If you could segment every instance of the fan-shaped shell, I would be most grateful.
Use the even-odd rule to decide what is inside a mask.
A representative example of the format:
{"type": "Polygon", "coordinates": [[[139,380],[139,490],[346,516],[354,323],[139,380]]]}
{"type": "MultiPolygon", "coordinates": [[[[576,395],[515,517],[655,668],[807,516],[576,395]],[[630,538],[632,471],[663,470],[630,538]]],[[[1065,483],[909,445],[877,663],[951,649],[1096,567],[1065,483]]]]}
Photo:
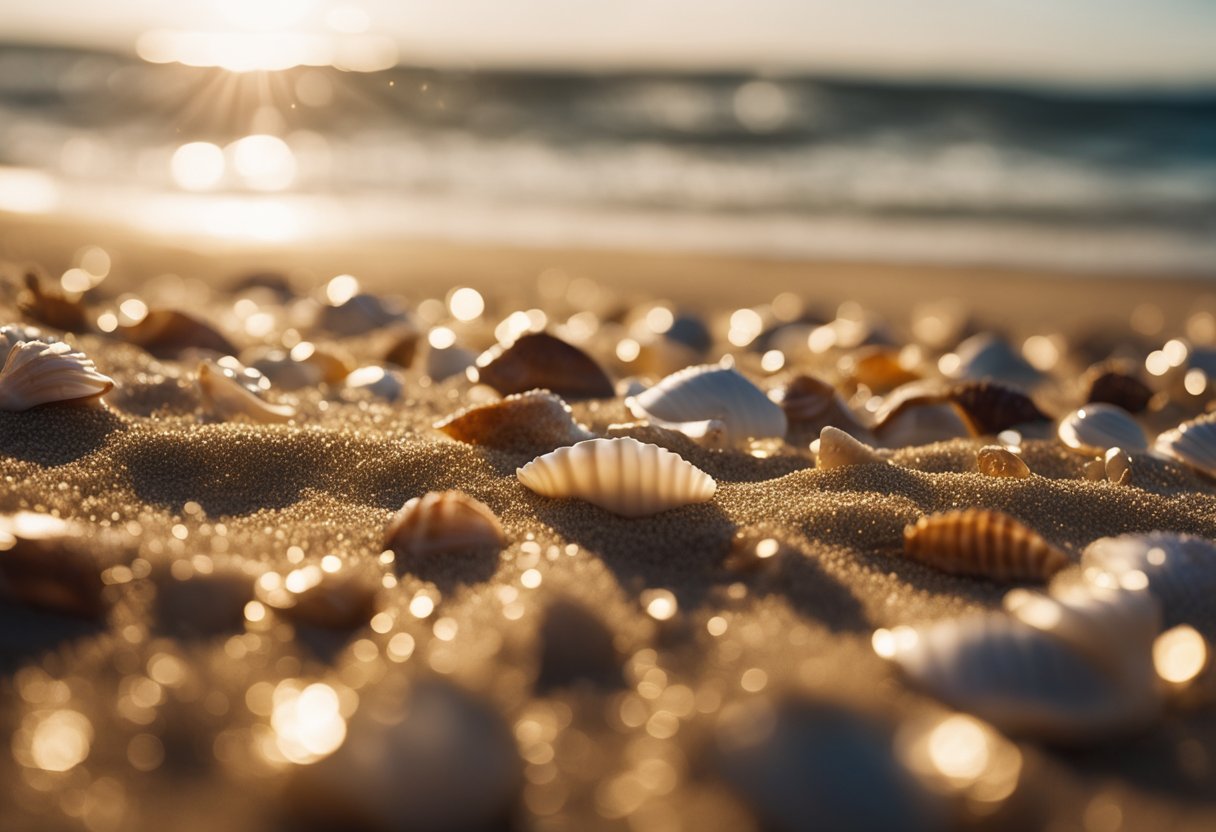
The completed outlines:
{"type": "Polygon", "coordinates": [[[204,409],[218,417],[227,420],[239,415],[245,416],[253,421],[267,423],[287,422],[296,415],[295,409],[287,405],[276,405],[265,402],[238,380],[236,371],[204,359],[198,367],[198,385],[204,409]]]}
{"type": "Polygon", "coordinates": [[[1147,439],[1142,429],[1127,412],[1113,405],[1103,404],[1094,404],[1085,406],[1064,417],[1060,422],[1058,429],[1059,438],[1071,449],[1087,455],[1101,455],[1114,446],[1130,451],[1139,452],[1147,450],[1147,439]]]}
{"type": "Polygon", "coordinates": [[[1167,627],[1185,623],[1196,625],[1213,623],[1216,619],[1216,611],[1212,606],[1216,591],[1216,543],[1200,537],[1163,532],[1153,532],[1101,538],[1088,545],[1081,556],[1081,565],[1087,579],[1094,582],[1107,581],[1121,585],[1145,586],[1160,603],[1167,627]]]}
{"type": "Polygon", "coordinates": [[[596,361],[580,349],[546,332],[531,332],[522,335],[509,345],[498,344],[478,357],[476,364],[476,380],[488,385],[504,395],[519,393],[534,389],[548,389],[567,398],[609,398],[615,394],[612,382],[596,361]]]}
{"type": "Polygon", "coordinates": [[[856,465],[889,464],[889,461],[883,452],[866,445],[844,431],[831,426],[826,426],[821,430],[816,451],[816,467],[820,469],[832,469],[856,465]]]}
{"type": "Polygon", "coordinates": [[[732,367],[717,365],[701,365],[684,369],[665,378],[649,389],[627,400],[626,404],[636,417],[649,419],[664,426],[678,429],[694,438],[703,435],[706,424],[717,421],[726,427],[728,444],[738,444],[750,438],[784,437],[788,426],[784,411],[750,381],[732,367]]]}
{"type": "Polygon", "coordinates": [[[986,446],[977,451],[976,459],[979,472],[989,476],[1011,478],[1027,478],[1031,476],[1031,471],[1023,459],[1006,448],[999,446],[986,446]]]}
{"type": "Polygon", "coordinates": [[[991,381],[970,381],[957,384],[949,388],[947,395],[960,411],[976,436],[993,435],[1022,424],[1050,421],[1049,417],[1041,411],[1030,396],[1016,389],[991,381]]]}
{"type": "Polygon", "coordinates": [[[43,333],[36,327],[13,324],[0,327],[0,368],[5,364],[10,351],[21,342],[30,341],[41,341],[48,344],[55,343],[60,339],[43,333]]]}
{"type": "Polygon", "coordinates": [[[559,449],[538,458],[517,470],[518,479],[533,492],[549,497],[581,499],[613,513],[627,517],[640,517],[711,499],[716,491],[716,483],[711,477],[676,454],[658,446],[643,443],[629,437],[592,439],[559,449]]]}
{"type": "Polygon", "coordinates": [[[99,372],[91,359],[62,342],[22,341],[12,347],[0,372],[0,410],[21,411],[45,404],[96,399],[108,392],[114,387],[114,381],[99,372]]]}
{"type": "Polygon", "coordinates": [[[999,512],[980,509],[970,509],[926,516],[907,526],[904,532],[904,552],[906,556],[951,574],[968,575],[1000,581],[1045,580],[1071,563],[1069,557],[1032,530],[1010,517],[999,512]]]}
{"type": "Polygon", "coordinates": [[[1216,478],[1216,414],[1208,414],[1180,425],[1176,428],[1162,433],[1156,438],[1155,449],[1159,452],[1176,459],[1210,477],[1216,478]]]}
{"type": "Polygon", "coordinates": [[[474,550],[500,550],[506,539],[498,519],[488,506],[461,491],[428,492],[411,499],[404,504],[386,528],[384,547],[402,556],[424,557],[474,550]]]}
{"type": "Polygon", "coordinates": [[[122,339],[141,347],[155,355],[163,357],[175,357],[184,350],[194,348],[227,355],[233,355],[238,351],[229,339],[209,324],[181,311],[169,309],[151,309],[143,318],[132,324],[119,327],[115,334],[122,339]]]}
{"type": "Polygon", "coordinates": [[[534,451],[539,448],[547,450],[592,438],[592,434],[576,422],[568,405],[559,397],[546,390],[534,390],[525,393],[513,395],[493,403],[467,408],[435,424],[436,428],[458,441],[508,450],[534,451]]]}

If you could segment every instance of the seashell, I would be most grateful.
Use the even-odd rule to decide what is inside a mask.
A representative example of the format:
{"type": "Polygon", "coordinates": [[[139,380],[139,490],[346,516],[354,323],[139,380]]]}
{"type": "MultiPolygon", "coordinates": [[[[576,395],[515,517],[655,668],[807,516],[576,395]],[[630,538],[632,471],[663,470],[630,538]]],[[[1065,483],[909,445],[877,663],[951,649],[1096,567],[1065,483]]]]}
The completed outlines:
{"type": "Polygon", "coordinates": [[[765,393],[732,367],[717,365],[700,365],[682,370],[665,378],[649,389],[627,400],[626,405],[636,417],[649,419],[662,426],[677,429],[694,438],[705,435],[714,421],[719,422],[727,429],[726,441],[732,445],[741,443],[750,438],[785,437],[787,422],[783,409],[770,400],[765,393]]]}
{"type": "Polygon", "coordinates": [[[1127,412],[1113,405],[1103,404],[1085,405],[1064,417],[1058,425],[1058,436],[1069,448],[1087,455],[1101,455],[1114,446],[1139,453],[1147,450],[1147,439],[1142,429],[1127,412]]]}
{"type": "Polygon", "coordinates": [[[374,295],[363,293],[359,293],[336,305],[325,304],[317,307],[313,327],[343,336],[351,336],[363,334],[399,321],[403,318],[403,312],[393,304],[374,295]]]}
{"type": "Polygon", "coordinates": [[[570,398],[609,398],[615,394],[612,382],[598,364],[582,350],[546,332],[530,332],[522,335],[509,345],[499,344],[482,354],[476,361],[475,377],[471,379],[488,385],[504,395],[519,393],[534,389],[548,389],[559,395],[570,398]]]}
{"type": "Polygon", "coordinates": [[[287,422],[296,416],[295,408],[287,405],[275,405],[266,402],[239,381],[238,371],[205,359],[197,369],[198,385],[203,409],[220,419],[229,420],[239,415],[243,415],[255,422],[272,423],[287,422]]]}
{"type": "Polygon", "coordinates": [[[842,357],[838,364],[841,375],[853,385],[863,385],[876,393],[883,393],[905,384],[918,380],[920,375],[904,366],[900,359],[900,351],[892,347],[873,345],[842,357]]]}
{"type": "Polygon", "coordinates": [[[26,289],[17,300],[18,307],[23,314],[41,323],[63,331],[78,332],[87,331],[90,327],[84,306],[78,298],[73,299],[54,289],[44,290],[37,274],[29,271],[25,276],[26,289]]]}
{"type": "Polygon", "coordinates": [[[825,426],[821,431],[816,451],[816,468],[825,470],[857,465],[882,464],[890,464],[888,458],[883,452],[866,445],[844,431],[831,426],[825,426]]]}
{"type": "Polygon", "coordinates": [[[1104,459],[1095,459],[1086,462],[1083,468],[1083,475],[1086,480],[1093,481],[1103,481],[1106,477],[1106,468],[1104,459]]]}
{"type": "Polygon", "coordinates": [[[74,350],[65,342],[21,341],[11,348],[0,372],[0,411],[23,411],[44,404],[85,401],[98,399],[114,388],[114,381],[98,371],[94,363],[84,353],[74,350]]]}
{"type": "Polygon", "coordinates": [[[417,354],[420,332],[411,325],[403,325],[393,335],[392,340],[384,354],[385,361],[403,368],[410,368],[417,354]]]}
{"type": "Polygon", "coordinates": [[[605,688],[619,687],[623,681],[621,657],[615,645],[612,631],[596,611],[580,602],[567,598],[560,598],[546,607],[538,635],[540,656],[536,687],[541,693],[577,685],[589,685],[605,688]]]}
{"type": "Polygon", "coordinates": [[[295,622],[333,629],[352,629],[366,623],[374,615],[381,586],[380,577],[369,570],[346,566],[330,572],[315,563],[294,569],[285,576],[275,572],[266,572],[258,579],[255,590],[258,599],[284,617],[295,622]]]}
{"type": "Polygon", "coordinates": [[[828,425],[838,428],[854,435],[868,435],[869,433],[853,414],[845,401],[833,386],[810,375],[799,375],[792,379],[785,388],[780,403],[789,424],[817,431],[828,425]]]}
{"type": "Polygon", "coordinates": [[[536,390],[509,396],[497,402],[465,409],[435,424],[435,428],[458,441],[507,450],[533,451],[539,447],[548,450],[592,438],[592,434],[576,422],[568,405],[559,397],[546,390],[536,390]]]}
{"type": "Polygon", "coordinates": [[[458,374],[462,374],[475,363],[477,356],[465,348],[453,344],[446,347],[436,347],[431,343],[427,349],[426,366],[426,375],[434,381],[440,382],[458,374]]]}
{"type": "Polygon", "coordinates": [[[210,325],[186,313],[169,309],[150,309],[143,318],[129,325],[120,326],[115,333],[117,337],[141,347],[157,357],[174,358],[184,351],[192,348],[209,351],[225,355],[233,355],[238,351],[230,340],[210,325]]]}
{"type": "Polygon", "coordinates": [[[1216,478],[1216,414],[1206,414],[1159,435],[1154,446],[1156,451],[1179,461],[1207,476],[1216,478]]]}
{"type": "Polygon", "coordinates": [[[640,517],[711,499],[716,491],[716,483],[711,477],[676,454],[658,446],[642,443],[629,437],[609,439],[589,439],[539,457],[516,471],[518,479],[532,491],[547,497],[580,499],[616,514],[627,517],[640,517]]]}
{"type": "Polygon", "coordinates": [[[1049,417],[1040,410],[1031,397],[1020,391],[991,381],[972,381],[957,384],[949,388],[947,395],[959,410],[975,436],[994,435],[1014,427],[1028,423],[1052,421],[1049,417]]]}
{"type": "Polygon", "coordinates": [[[953,439],[971,437],[971,430],[953,405],[948,403],[938,404],[921,403],[903,407],[874,428],[874,434],[886,447],[905,447],[920,446],[953,439]]]}
{"type": "Polygon", "coordinates": [[[395,401],[400,398],[405,386],[405,380],[400,372],[384,367],[376,365],[369,365],[352,371],[345,377],[345,384],[348,389],[357,390],[365,390],[378,397],[387,401],[395,401]]]}
{"type": "Polygon", "coordinates": [[[287,351],[280,350],[263,351],[249,366],[263,375],[277,388],[285,390],[297,390],[318,385],[322,382],[322,371],[315,365],[294,360],[287,351]]]}
{"type": "Polygon", "coordinates": [[[1136,587],[1143,586],[1160,602],[1166,627],[1179,624],[1210,625],[1216,620],[1211,600],[1216,591],[1216,542],[1199,537],[1162,531],[1101,538],[1088,545],[1081,555],[1081,568],[1088,581],[1136,587]]]}
{"type": "Polygon", "coordinates": [[[58,342],[60,340],[48,334],[43,333],[38,328],[16,324],[11,324],[0,327],[0,367],[3,367],[12,348],[25,341],[41,341],[49,344],[58,342]]]}
{"type": "Polygon", "coordinates": [[[390,549],[400,556],[428,557],[471,550],[500,550],[506,541],[504,532],[496,516],[488,506],[461,491],[428,492],[408,500],[390,522],[385,531],[384,548],[390,549]]]}
{"type": "Polygon", "coordinates": [[[0,598],[8,597],[31,606],[82,618],[97,618],[104,614],[108,606],[103,594],[102,568],[92,551],[95,544],[81,527],[48,514],[19,512],[11,515],[0,515],[0,598]]]}
{"type": "Polygon", "coordinates": [[[956,378],[978,381],[993,380],[1027,388],[1033,387],[1042,381],[1043,374],[1028,362],[1002,338],[990,333],[980,333],[967,339],[956,348],[955,353],[958,359],[958,365],[949,375],[956,378]]]}
{"type": "Polygon", "coordinates": [[[1153,391],[1140,379],[1123,367],[1108,363],[1093,366],[1085,375],[1083,382],[1087,390],[1086,403],[1106,403],[1120,407],[1130,413],[1140,413],[1146,409],[1153,395],[1153,391]]]}
{"type": "Polygon", "coordinates": [[[1131,485],[1132,460],[1129,454],[1120,448],[1115,447],[1108,450],[1104,457],[1104,468],[1106,477],[1110,482],[1120,485],[1131,485]]]}
{"type": "Polygon", "coordinates": [[[969,509],[925,516],[904,529],[904,555],[950,574],[974,576],[999,581],[1037,580],[1044,581],[1071,563],[1068,555],[1016,520],[1000,512],[980,509],[969,509]]]}
{"type": "Polygon", "coordinates": [[[976,455],[977,467],[980,473],[995,477],[1018,478],[1027,478],[1031,476],[1031,471],[1023,459],[1006,448],[999,446],[986,446],[977,451],[976,455]]]}
{"type": "Polygon", "coordinates": [[[354,358],[344,351],[336,348],[323,346],[307,341],[302,341],[292,348],[290,355],[293,360],[315,367],[320,373],[323,382],[330,384],[340,384],[357,367],[354,358]]]}

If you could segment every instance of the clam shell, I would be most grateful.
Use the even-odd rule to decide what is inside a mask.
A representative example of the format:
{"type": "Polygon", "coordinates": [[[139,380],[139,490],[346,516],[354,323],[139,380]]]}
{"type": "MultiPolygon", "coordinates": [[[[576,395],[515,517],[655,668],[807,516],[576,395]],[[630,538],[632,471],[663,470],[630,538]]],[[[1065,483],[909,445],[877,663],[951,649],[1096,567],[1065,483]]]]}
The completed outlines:
{"type": "Polygon", "coordinates": [[[7,360],[8,355],[12,348],[25,341],[41,341],[48,344],[57,342],[59,339],[41,332],[38,328],[16,324],[11,324],[0,327],[0,368],[7,360]]]}
{"type": "Polygon", "coordinates": [[[1018,478],[1027,478],[1031,476],[1031,471],[1023,459],[1006,448],[999,446],[986,446],[978,450],[976,455],[977,467],[980,473],[995,477],[1018,478]]]}
{"type": "Polygon", "coordinates": [[[1101,455],[1114,446],[1135,452],[1147,451],[1147,439],[1142,429],[1127,412],[1113,405],[1103,404],[1094,404],[1085,406],[1064,417],[1058,427],[1058,436],[1069,448],[1087,455],[1101,455]]]}
{"type": "Polygon", "coordinates": [[[547,497],[580,499],[616,514],[627,517],[640,517],[711,499],[716,491],[716,483],[711,477],[676,454],[658,446],[643,443],[629,437],[592,439],[559,449],[538,458],[517,470],[518,479],[532,491],[547,497]]]}
{"type": "Polygon", "coordinates": [[[1121,448],[1116,447],[1108,450],[1104,457],[1104,466],[1106,477],[1110,482],[1120,485],[1127,485],[1131,484],[1132,469],[1133,463],[1130,455],[1121,448]]]}
{"type": "Polygon", "coordinates": [[[8,597],[28,605],[82,618],[97,618],[109,607],[103,595],[102,567],[92,552],[88,535],[78,525],[47,514],[19,512],[11,515],[0,515],[0,598],[8,597]]]}
{"type": "Polygon", "coordinates": [[[151,309],[143,318],[132,324],[118,327],[115,336],[141,347],[156,356],[171,358],[190,348],[205,350],[231,356],[238,351],[230,340],[210,325],[184,312],[170,309],[151,309]]]}
{"type": "Polygon", "coordinates": [[[856,465],[889,464],[887,457],[881,452],[863,443],[844,431],[831,426],[825,426],[821,431],[816,452],[816,468],[821,469],[832,469],[856,465]]]}
{"type": "Polygon", "coordinates": [[[12,347],[0,372],[0,410],[21,411],[45,404],[96,399],[113,389],[114,381],[99,372],[91,359],[62,342],[22,341],[12,347]]]}
{"type": "Polygon", "coordinates": [[[507,450],[535,451],[538,447],[547,450],[592,438],[592,434],[576,422],[568,405],[559,397],[546,390],[534,390],[525,393],[509,396],[497,402],[465,409],[435,424],[435,428],[458,441],[507,450]]]}
{"type": "Polygon", "coordinates": [[[1216,596],[1216,542],[1201,537],[1163,532],[1100,538],[1088,545],[1081,555],[1081,566],[1088,581],[1144,586],[1160,602],[1166,626],[1181,624],[1211,625],[1216,619],[1211,600],[1216,596]]]}
{"type": "Polygon", "coordinates": [[[390,522],[385,532],[384,547],[402,556],[428,557],[472,550],[500,550],[507,539],[497,517],[487,505],[460,491],[428,492],[408,500],[390,522]]]}
{"type": "Polygon", "coordinates": [[[1216,478],[1216,415],[1208,414],[1182,424],[1176,428],[1162,433],[1156,439],[1155,450],[1179,461],[1207,476],[1216,478]]]}
{"type": "Polygon", "coordinates": [[[1001,581],[1036,580],[1044,581],[1071,563],[1068,555],[1016,520],[999,512],[980,509],[969,509],[921,517],[917,522],[906,527],[904,533],[904,555],[950,574],[975,576],[1001,581]]]}
{"type": "Polygon", "coordinates": [[[738,444],[750,438],[785,437],[787,422],[783,409],[770,400],[765,393],[732,367],[717,365],[701,365],[684,369],[665,378],[649,389],[627,400],[626,404],[636,417],[649,419],[666,427],[673,427],[693,437],[704,435],[708,423],[720,421],[727,431],[726,441],[730,444],[738,444]]]}
{"type": "Polygon", "coordinates": [[[39,322],[63,331],[80,332],[89,330],[89,322],[83,305],[79,299],[73,299],[54,289],[44,289],[36,273],[28,272],[25,277],[26,289],[18,298],[17,305],[23,314],[39,322]]]}
{"type": "Polygon", "coordinates": [[[1122,408],[1130,413],[1140,413],[1146,409],[1153,395],[1153,391],[1138,377],[1119,367],[1100,363],[1087,371],[1084,383],[1087,389],[1086,398],[1087,403],[1105,403],[1114,405],[1122,408]]]}
{"type": "Polygon", "coordinates": [[[959,360],[957,368],[951,373],[952,377],[978,381],[987,379],[1028,388],[1037,385],[1044,376],[1028,362],[1002,338],[990,333],[981,333],[968,338],[957,347],[955,352],[959,360]]]}
{"type": "Polygon", "coordinates": [[[497,345],[477,358],[475,380],[488,385],[504,395],[519,393],[534,389],[548,389],[559,395],[570,398],[610,398],[615,394],[612,382],[597,362],[580,349],[546,332],[524,333],[510,345],[497,345]]]}
{"type": "Polygon", "coordinates": [[[199,389],[203,408],[219,418],[226,420],[242,415],[256,422],[269,423],[287,422],[296,416],[295,408],[287,405],[276,405],[265,402],[237,380],[237,372],[205,359],[200,364],[197,372],[199,389]]]}

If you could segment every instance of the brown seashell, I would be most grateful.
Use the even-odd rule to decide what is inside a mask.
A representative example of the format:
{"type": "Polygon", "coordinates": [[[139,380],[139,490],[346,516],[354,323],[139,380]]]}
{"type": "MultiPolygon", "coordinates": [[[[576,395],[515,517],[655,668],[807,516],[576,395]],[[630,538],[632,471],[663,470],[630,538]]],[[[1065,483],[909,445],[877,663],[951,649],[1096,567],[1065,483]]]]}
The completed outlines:
{"type": "Polygon", "coordinates": [[[384,355],[385,361],[404,368],[409,368],[413,363],[417,354],[420,337],[419,331],[411,326],[403,326],[394,336],[384,355]]]}
{"type": "Polygon", "coordinates": [[[235,355],[237,350],[230,340],[210,325],[186,313],[169,309],[152,309],[138,322],[118,328],[115,334],[121,339],[141,347],[156,356],[166,358],[174,358],[184,351],[192,348],[211,351],[225,355],[235,355]]]}
{"type": "Polygon", "coordinates": [[[855,435],[869,436],[869,432],[852,413],[847,404],[831,384],[809,375],[798,375],[787,384],[780,403],[790,424],[816,432],[829,425],[855,435]]]}
{"type": "Polygon", "coordinates": [[[505,542],[505,534],[497,518],[488,506],[461,491],[428,492],[407,501],[390,522],[385,533],[384,548],[393,550],[398,555],[424,557],[480,549],[499,551],[505,542]]]}
{"type": "Polygon", "coordinates": [[[78,525],[47,514],[20,512],[0,517],[0,597],[9,597],[28,605],[82,618],[98,618],[109,608],[103,595],[102,566],[92,553],[86,533],[78,525]]]}
{"type": "Polygon", "coordinates": [[[1100,481],[1106,479],[1106,467],[1103,459],[1094,459],[1085,463],[1082,473],[1084,478],[1091,481],[1100,481]]]}
{"type": "Polygon", "coordinates": [[[989,381],[962,382],[950,387],[947,394],[949,399],[960,411],[975,436],[993,435],[1025,423],[1052,421],[1050,417],[1043,413],[1029,396],[1013,388],[989,381]]]}
{"type": "Polygon", "coordinates": [[[570,398],[609,398],[614,396],[614,387],[603,369],[582,350],[546,332],[535,332],[522,335],[509,346],[498,345],[485,352],[477,359],[474,380],[488,385],[504,395],[524,392],[534,389],[548,389],[559,395],[570,398]]]}
{"type": "Polygon", "coordinates": [[[969,509],[926,516],[907,526],[904,532],[904,552],[906,556],[950,574],[975,576],[1000,581],[1035,580],[1044,581],[1071,563],[1068,555],[1016,520],[1000,512],[981,509],[969,509]]]}
{"type": "Polygon", "coordinates": [[[920,378],[919,374],[907,368],[901,363],[899,350],[892,347],[874,345],[845,356],[839,361],[839,368],[843,377],[854,385],[863,385],[876,393],[883,393],[920,378]]]}
{"type": "Polygon", "coordinates": [[[295,622],[331,629],[352,629],[366,623],[375,612],[381,585],[379,577],[367,569],[346,565],[332,571],[314,563],[297,568],[284,575],[274,572],[264,573],[257,582],[256,593],[258,599],[284,617],[295,622]]]}
{"type": "Polygon", "coordinates": [[[497,402],[465,409],[435,424],[435,428],[458,441],[502,449],[532,452],[542,448],[546,452],[560,446],[573,444],[592,437],[591,433],[575,421],[570,409],[562,399],[546,390],[534,390],[528,392],[509,396],[497,402]]]}
{"type": "Polygon", "coordinates": [[[31,271],[25,275],[26,290],[22,292],[17,301],[18,308],[28,317],[41,323],[64,331],[77,332],[87,331],[90,327],[83,303],[78,299],[71,298],[55,289],[43,289],[42,284],[37,274],[31,271]]]}
{"type": "Polygon", "coordinates": [[[1106,403],[1116,405],[1130,413],[1139,413],[1146,410],[1154,392],[1136,375],[1129,365],[1108,362],[1091,367],[1086,373],[1083,382],[1087,390],[1085,401],[1089,403],[1106,403]]]}
{"type": "Polygon", "coordinates": [[[1018,478],[1027,478],[1031,476],[1031,472],[1024,460],[1004,447],[996,446],[986,446],[977,451],[977,467],[980,473],[995,477],[1018,478]]]}

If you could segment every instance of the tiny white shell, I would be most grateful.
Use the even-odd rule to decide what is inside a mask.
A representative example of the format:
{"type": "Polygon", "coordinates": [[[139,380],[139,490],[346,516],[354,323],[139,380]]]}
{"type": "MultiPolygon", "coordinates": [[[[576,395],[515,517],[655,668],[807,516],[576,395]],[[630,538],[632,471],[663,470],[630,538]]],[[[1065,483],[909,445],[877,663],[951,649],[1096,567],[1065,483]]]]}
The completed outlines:
{"type": "Polygon", "coordinates": [[[695,438],[705,436],[715,420],[725,426],[728,444],[739,444],[750,438],[784,437],[788,426],[785,412],[753,383],[733,368],[720,365],[701,365],[684,369],[665,378],[649,389],[628,399],[625,403],[636,417],[649,419],[665,427],[677,429],[695,438]]]}
{"type": "Polygon", "coordinates": [[[1209,414],[1184,423],[1173,429],[1162,433],[1156,439],[1155,450],[1180,461],[1209,477],[1216,478],[1216,415],[1209,414]]]}
{"type": "Polygon", "coordinates": [[[1143,430],[1127,412],[1117,406],[1099,403],[1086,405],[1064,417],[1058,427],[1059,438],[1071,449],[1087,455],[1101,455],[1114,446],[1130,451],[1139,452],[1147,451],[1147,439],[1143,430]]]}
{"type": "Polygon", "coordinates": [[[1212,599],[1216,594],[1216,542],[1195,536],[1162,532],[1101,538],[1090,544],[1082,553],[1081,564],[1085,577],[1091,581],[1145,587],[1161,604],[1167,625],[1208,623],[1213,618],[1212,599]]]}
{"type": "Polygon", "coordinates": [[[239,382],[221,366],[208,360],[200,362],[198,370],[198,384],[204,409],[223,419],[229,419],[241,414],[254,421],[267,423],[286,422],[295,416],[295,409],[286,405],[275,405],[265,402],[239,382]]]}
{"type": "Polygon", "coordinates": [[[63,342],[23,341],[11,346],[0,374],[0,410],[21,411],[45,404],[93,399],[102,396],[114,387],[114,381],[99,372],[91,359],[63,342]]]}
{"type": "Polygon", "coordinates": [[[1121,448],[1115,447],[1108,450],[1104,457],[1104,465],[1106,477],[1110,482],[1120,485],[1131,485],[1132,470],[1133,466],[1131,456],[1121,448]]]}
{"type": "Polygon", "coordinates": [[[532,491],[547,497],[582,499],[608,511],[627,517],[640,517],[711,499],[716,490],[716,483],[710,476],[669,450],[628,437],[586,440],[539,457],[516,471],[518,479],[532,491]]]}
{"type": "Polygon", "coordinates": [[[881,464],[890,464],[884,453],[864,444],[846,432],[832,426],[824,426],[821,431],[816,454],[816,467],[820,469],[831,469],[856,465],[881,464]]]}

